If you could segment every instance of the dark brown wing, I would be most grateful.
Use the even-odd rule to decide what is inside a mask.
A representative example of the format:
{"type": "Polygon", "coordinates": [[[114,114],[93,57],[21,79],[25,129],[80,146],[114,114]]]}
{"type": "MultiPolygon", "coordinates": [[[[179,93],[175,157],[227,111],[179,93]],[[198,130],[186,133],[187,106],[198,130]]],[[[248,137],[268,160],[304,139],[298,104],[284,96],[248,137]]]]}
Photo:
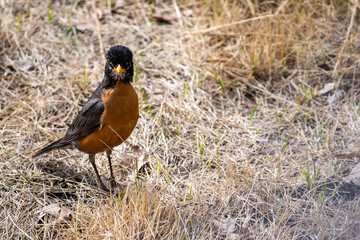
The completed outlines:
{"type": "Polygon", "coordinates": [[[85,104],[67,131],[64,137],[50,144],[35,154],[34,156],[37,156],[55,149],[64,149],[76,147],[76,143],[75,145],[74,142],[80,140],[98,129],[101,125],[101,118],[105,108],[101,98],[103,88],[107,83],[107,78],[104,78],[102,82],[94,92],[89,99],[85,104]]]}
{"type": "Polygon", "coordinates": [[[63,139],[63,142],[71,142],[80,140],[100,128],[101,122],[101,117],[105,109],[104,105],[101,99],[102,98],[92,97],[83,107],[67,131],[63,139]]]}

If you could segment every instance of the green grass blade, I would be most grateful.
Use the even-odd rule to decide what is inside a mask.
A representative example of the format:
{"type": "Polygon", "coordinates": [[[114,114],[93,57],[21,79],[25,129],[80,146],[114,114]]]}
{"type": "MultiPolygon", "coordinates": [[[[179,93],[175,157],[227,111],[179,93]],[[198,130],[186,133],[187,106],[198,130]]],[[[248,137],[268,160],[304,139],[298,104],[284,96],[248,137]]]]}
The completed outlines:
{"type": "Polygon", "coordinates": [[[251,122],[258,107],[261,101],[259,101],[256,105],[252,112],[251,116],[250,117],[248,124],[250,124],[250,122],[251,122]]]}
{"type": "Polygon", "coordinates": [[[284,153],[289,143],[289,140],[291,136],[292,132],[291,130],[286,140],[285,145],[283,148],[282,153],[284,153]]]}

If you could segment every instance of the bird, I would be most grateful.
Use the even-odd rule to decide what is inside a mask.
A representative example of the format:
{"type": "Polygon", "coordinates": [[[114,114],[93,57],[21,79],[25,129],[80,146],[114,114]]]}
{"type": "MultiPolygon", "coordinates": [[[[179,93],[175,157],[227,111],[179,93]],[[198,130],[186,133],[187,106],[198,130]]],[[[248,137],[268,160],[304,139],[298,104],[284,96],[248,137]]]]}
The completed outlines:
{"type": "Polygon", "coordinates": [[[32,156],[35,157],[56,149],[76,149],[89,155],[89,160],[93,168],[98,180],[101,189],[108,190],[101,179],[95,163],[95,154],[105,151],[108,159],[111,180],[115,182],[111,161],[111,157],[112,149],[125,141],[133,131],[136,126],[139,116],[139,111],[138,96],[132,84],[134,71],[133,62],[133,53],[128,47],[120,45],[116,45],[109,48],[106,54],[106,61],[103,80],[102,81],[79,112],[67,130],[63,137],[51,143],[32,156]]]}

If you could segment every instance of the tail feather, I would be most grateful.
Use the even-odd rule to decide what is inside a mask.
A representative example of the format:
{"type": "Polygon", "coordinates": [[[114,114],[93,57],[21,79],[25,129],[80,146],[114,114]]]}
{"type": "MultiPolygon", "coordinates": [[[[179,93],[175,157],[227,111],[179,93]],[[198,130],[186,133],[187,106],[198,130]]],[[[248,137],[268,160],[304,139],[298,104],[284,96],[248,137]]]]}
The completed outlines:
{"type": "Polygon", "coordinates": [[[67,142],[62,142],[63,139],[62,138],[58,140],[54,142],[53,142],[47,146],[40,150],[40,151],[33,155],[33,157],[36,157],[45,153],[56,149],[60,149],[70,147],[68,146],[72,145],[67,142]]]}

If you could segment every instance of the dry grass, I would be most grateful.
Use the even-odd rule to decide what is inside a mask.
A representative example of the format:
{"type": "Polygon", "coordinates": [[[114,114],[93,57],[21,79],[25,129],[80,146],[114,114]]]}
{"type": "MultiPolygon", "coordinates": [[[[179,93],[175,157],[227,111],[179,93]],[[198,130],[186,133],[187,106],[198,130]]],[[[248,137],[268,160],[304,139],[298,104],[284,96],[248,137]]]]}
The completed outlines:
{"type": "MultiPolygon", "coordinates": [[[[360,235],[359,188],[342,180],[357,163],[359,149],[359,80],[360,24],[359,4],[356,0],[302,1],[202,1],[198,0],[172,1],[135,1],[129,4],[120,0],[115,10],[113,0],[96,2],[97,13],[104,14],[97,29],[91,2],[66,0],[43,1],[3,0],[0,4],[0,132],[0,239],[289,239],[357,239],[360,235]],[[102,79],[104,61],[100,42],[107,49],[110,45],[120,44],[129,46],[134,52],[137,69],[134,86],[139,91],[141,111],[139,123],[128,142],[147,152],[144,157],[127,144],[117,148],[114,154],[116,179],[125,186],[121,196],[106,196],[95,188],[92,170],[86,155],[75,151],[55,151],[34,160],[30,155],[50,141],[62,136],[82,105],[102,79]],[[72,212],[72,218],[54,225],[49,215],[39,219],[41,208],[57,202],[72,212]],[[139,160],[139,167],[146,162],[151,170],[140,178],[130,166],[129,160],[139,160]],[[334,88],[324,94],[318,93],[328,83],[334,83],[334,88]]],[[[101,174],[108,175],[107,163],[104,154],[98,154],[97,159],[101,174]]]]}

